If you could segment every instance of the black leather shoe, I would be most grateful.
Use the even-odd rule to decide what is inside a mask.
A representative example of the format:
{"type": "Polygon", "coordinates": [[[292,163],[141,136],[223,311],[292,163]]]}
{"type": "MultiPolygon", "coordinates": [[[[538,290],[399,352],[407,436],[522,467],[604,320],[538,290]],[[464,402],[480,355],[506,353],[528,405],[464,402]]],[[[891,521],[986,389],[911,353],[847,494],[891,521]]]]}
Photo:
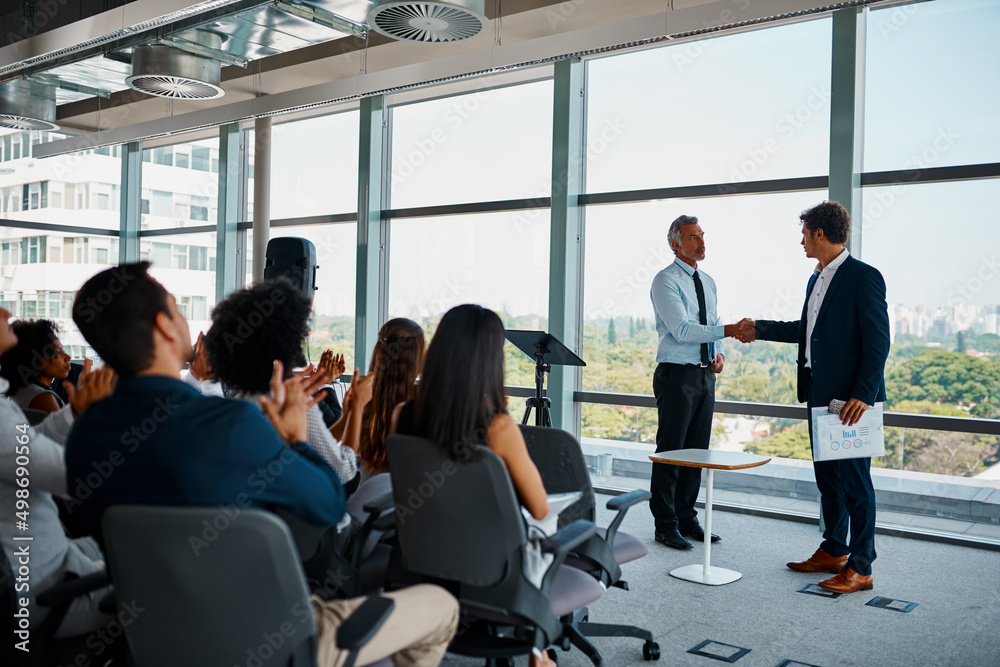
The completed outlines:
{"type": "MultiPolygon", "coordinates": [[[[681,527],[679,533],[684,536],[692,538],[693,540],[704,543],[705,534],[703,528],[699,523],[696,522],[690,525],[681,527]]],[[[711,534],[711,542],[716,543],[721,541],[721,537],[715,534],[711,534]]]]}
{"type": "Polygon", "coordinates": [[[678,550],[689,550],[693,548],[690,542],[684,539],[677,530],[670,530],[662,532],[656,532],[654,537],[656,542],[678,550]]]}

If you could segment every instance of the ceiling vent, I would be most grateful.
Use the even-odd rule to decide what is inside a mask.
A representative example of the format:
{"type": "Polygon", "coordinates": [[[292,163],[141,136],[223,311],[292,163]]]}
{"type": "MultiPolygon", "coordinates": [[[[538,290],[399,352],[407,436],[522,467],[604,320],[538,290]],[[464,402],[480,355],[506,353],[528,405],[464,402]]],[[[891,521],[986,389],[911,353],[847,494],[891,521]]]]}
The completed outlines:
{"type": "Polygon", "coordinates": [[[367,25],[380,33],[394,39],[420,43],[439,43],[463,40],[478,36],[488,28],[489,22],[485,15],[485,0],[453,0],[449,2],[434,2],[418,0],[377,0],[367,16],[367,25]]]}
{"type": "Polygon", "coordinates": [[[174,47],[160,44],[154,44],[135,48],[132,53],[131,74],[125,81],[128,86],[143,93],[166,98],[189,100],[201,100],[217,98],[224,96],[224,90],[220,87],[221,73],[221,62],[186,52],[174,47]]]}
{"type": "Polygon", "coordinates": [[[55,130],[59,127],[55,123],[56,113],[56,101],[54,89],[44,85],[22,80],[13,80],[0,85],[0,127],[12,128],[20,130],[55,130]]]}

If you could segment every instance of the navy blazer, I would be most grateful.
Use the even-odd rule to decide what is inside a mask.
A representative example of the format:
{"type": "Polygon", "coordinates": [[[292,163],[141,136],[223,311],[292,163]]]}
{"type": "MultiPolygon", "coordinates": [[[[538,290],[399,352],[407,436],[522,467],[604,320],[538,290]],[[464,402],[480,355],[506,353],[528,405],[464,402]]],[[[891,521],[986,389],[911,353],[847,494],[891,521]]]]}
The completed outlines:
{"type": "Polygon", "coordinates": [[[846,400],[856,398],[870,405],[885,398],[884,368],[890,347],[890,327],[887,309],[885,283],[880,271],[849,255],[833,276],[817,317],[811,340],[811,370],[805,367],[806,322],[809,294],[815,282],[815,275],[810,278],[800,321],[757,320],[756,325],[756,339],[799,344],[798,365],[798,400],[805,403],[812,387],[814,405],[825,405],[834,399],[846,400]]]}

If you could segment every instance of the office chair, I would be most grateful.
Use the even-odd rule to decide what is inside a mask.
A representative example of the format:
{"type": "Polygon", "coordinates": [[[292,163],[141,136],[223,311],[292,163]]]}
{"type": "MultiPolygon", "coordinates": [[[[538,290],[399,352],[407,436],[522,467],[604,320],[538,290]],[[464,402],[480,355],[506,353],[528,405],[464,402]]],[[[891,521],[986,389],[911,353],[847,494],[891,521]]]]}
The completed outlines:
{"type": "Polygon", "coordinates": [[[463,617],[449,652],[487,659],[487,664],[511,664],[512,657],[559,643],[569,650],[568,638],[560,618],[600,598],[604,591],[598,581],[580,570],[561,566],[566,553],[596,533],[592,522],[576,521],[549,538],[548,550],[554,555],[538,587],[530,582],[524,572],[526,533],[521,510],[503,461],[486,447],[479,447],[480,459],[456,464],[443,449],[422,438],[394,435],[387,439],[388,460],[393,481],[397,541],[389,574],[389,584],[436,583],[451,591],[460,602],[463,617]]]}
{"type": "MultiPolygon", "coordinates": [[[[233,519],[213,507],[118,506],[108,507],[102,518],[108,567],[119,601],[133,605],[134,617],[124,628],[133,667],[174,667],[184,665],[211,667],[249,663],[287,667],[316,667],[316,627],[302,569],[287,526],[271,512],[245,508],[233,519]]],[[[374,597],[359,608],[337,632],[338,645],[350,651],[347,665],[352,665],[364,641],[371,638],[391,612],[392,600],[374,597]]]]}
{"type": "MultiPolygon", "coordinates": [[[[288,526],[300,558],[310,589],[327,599],[331,597],[351,598],[381,589],[389,559],[389,548],[375,544],[382,533],[374,529],[377,519],[392,508],[391,491],[379,493],[363,493],[353,504],[349,501],[349,511],[361,524],[348,553],[342,553],[337,545],[337,536],[335,527],[315,526],[280,508],[273,511],[288,526]]],[[[350,497],[355,500],[360,491],[350,497]]],[[[379,487],[370,487],[371,492],[379,487]]]]}
{"type": "MultiPolygon", "coordinates": [[[[577,519],[596,520],[595,495],[579,443],[570,433],[557,429],[521,425],[530,456],[541,474],[547,493],[578,491],[582,493],[581,499],[560,514],[559,526],[577,519]]],[[[567,558],[566,564],[590,572],[604,584],[628,590],[628,583],[622,578],[620,565],[645,556],[649,550],[640,539],[618,530],[629,508],[650,498],[649,491],[636,490],[615,497],[608,501],[606,507],[618,513],[607,528],[598,528],[598,534],[573,551],[567,558]]],[[[658,659],[659,647],[648,630],[633,626],[590,623],[588,612],[578,613],[572,628],[582,635],[573,642],[586,653],[597,651],[584,637],[632,637],[645,640],[642,653],[646,660],[658,659]]]]}

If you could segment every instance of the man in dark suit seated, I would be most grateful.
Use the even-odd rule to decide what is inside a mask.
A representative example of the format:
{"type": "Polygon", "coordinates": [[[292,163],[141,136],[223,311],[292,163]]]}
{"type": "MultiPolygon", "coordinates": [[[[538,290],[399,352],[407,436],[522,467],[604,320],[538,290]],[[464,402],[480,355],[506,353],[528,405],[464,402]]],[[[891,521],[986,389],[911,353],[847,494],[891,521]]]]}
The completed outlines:
{"type": "MultiPolygon", "coordinates": [[[[86,339],[119,376],[113,394],[87,410],[77,422],[66,444],[67,478],[76,497],[70,502],[94,535],[100,537],[100,512],[116,503],[217,507],[231,513],[248,507],[265,508],[280,507],[317,526],[335,526],[345,512],[345,493],[333,469],[307,445],[306,410],[322,397],[311,398],[322,375],[296,375],[284,381],[280,362],[275,362],[270,395],[261,399],[262,412],[247,402],[204,396],[180,379],[180,369],[194,356],[188,326],[174,299],[148,272],[148,262],[109,269],[93,277],[80,289],[74,302],[73,319],[86,339]]],[[[361,665],[392,655],[409,665],[438,665],[458,624],[457,600],[438,586],[423,585],[385,594],[396,602],[393,613],[357,657],[361,665]]],[[[314,595],[312,606],[318,632],[317,649],[319,665],[338,665],[347,654],[336,647],[336,629],[364,599],[324,601],[314,595]]]]}
{"type": "MultiPolygon", "coordinates": [[[[826,201],[802,213],[802,241],[807,257],[817,259],[818,265],[807,286],[806,299],[800,320],[787,322],[762,320],[747,323],[744,333],[747,337],[798,344],[798,399],[813,407],[827,406],[834,398],[847,401],[841,412],[844,425],[854,425],[874,402],[885,400],[884,368],[890,347],[890,332],[884,279],[878,270],[852,257],[845,246],[850,233],[850,215],[838,202],[826,201]]],[[[825,529],[821,546],[807,561],[787,563],[790,569],[805,572],[834,572],[836,576],[820,582],[819,586],[842,593],[873,588],[871,565],[876,556],[874,541],[876,502],[870,471],[870,457],[816,462],[814,466],[825,529]]]]}

